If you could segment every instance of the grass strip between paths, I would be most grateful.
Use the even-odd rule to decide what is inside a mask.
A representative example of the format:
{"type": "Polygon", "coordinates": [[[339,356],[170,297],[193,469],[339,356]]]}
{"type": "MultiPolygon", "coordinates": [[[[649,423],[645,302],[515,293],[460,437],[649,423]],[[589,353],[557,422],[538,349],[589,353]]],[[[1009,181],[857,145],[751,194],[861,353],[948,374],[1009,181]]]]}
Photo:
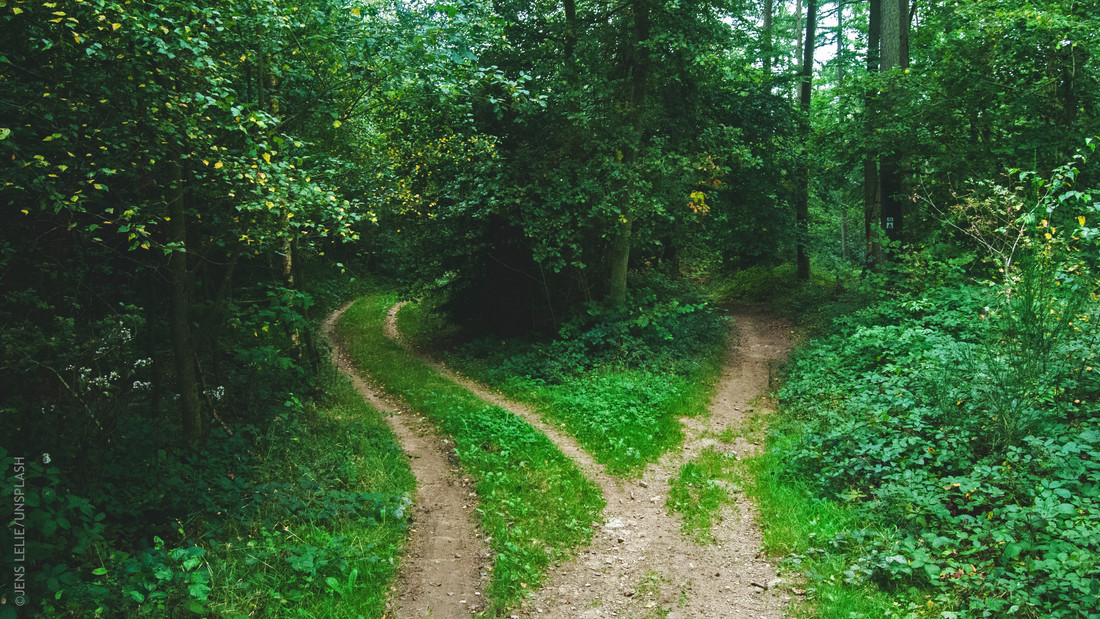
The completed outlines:
{"type": "MultiPolygon", "coordinates": [[[[715,336],[707,351],[691,361],[693,369],[678,374],[651,368],[632,368],[608,365],[561,378],[561,382],[551,382],[523,375],[522,369],[499,359],[485,359],[453,351],[445,355],[447,363],[461,372],[498,390],[507,397],[534,407],[549,422],[563,426],[612,475],[628,477],[641,475],[646,466],[657,461],[664,453],[679,446],[683,440],[680,418],[705,415],[724,361],[726,332],[723,326],[712,330],[715,336]]],[[[399,329],[414,345],[432,349],[438,346],[438,333],[450,333],[454,328],[425,304],[410,303],[398,315],[399,329]]],[[[540,345],[527,343],[518,345],[517,351],[531,352],[527,347],[540,345]]]]}
{"type": "Polygon", "coordinates": [[[592,522],[598,520],[605,503],[600,490],[546,437],[513,414],[486,402],[433,370],[384,336],[383,328],[386,312],[397,299],[391,295],[380,294],[363,297],[349,308],[337,326],[353,362],[390,393],[401,398],[415,412],[431,420],[441,432],[454,440],[456,454],[463,469],[476,481],[480,523],[496,556],[488,591],[490,612],[518,604],[526,590],[540,584],[546,567],[592,537],[592,522]]]}
{"type": "Polygon", "coordinates": [[[713,529],[723,506],[735,504],[730,491],[739,487],[735,469],[736,455],[732,453],[721,453],[713,447],[708,447],[697,457],[683,464],[677,476],[670,480],[670,488],[666,506],[670,512],[680,515],[683,533],[691,536],[697,543],[714,543],[713,529]]]}

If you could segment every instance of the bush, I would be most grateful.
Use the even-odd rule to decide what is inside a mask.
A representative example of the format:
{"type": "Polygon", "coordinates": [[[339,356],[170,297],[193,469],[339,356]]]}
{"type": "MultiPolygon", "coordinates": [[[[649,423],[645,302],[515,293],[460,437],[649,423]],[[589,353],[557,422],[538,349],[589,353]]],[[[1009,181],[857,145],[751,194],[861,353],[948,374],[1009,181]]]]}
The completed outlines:
{"type": "Polygon", "coordinates": [[[776,471],[788,485],[807,486],[816,497],[849,506],[858,521],[879,531],[853,548],[839,543],[861,533],[850,529],[837,535],[834,547],[848,552],[847,580],[856,585],[872,584],[905,597],[917,590],[944,616],[1082,616],[1100,609],[1100,483],[1100,373],[1095,365],[1100,349],[1099,273],[1079,256],[1097,253],[1097,236],[1083,225],[1097,210],[1076,191],[1050,192],[1020,219],[1021,240],[1002,282],[983,284],[957,279],[921,293],[922,277],[910,277],[878,302],[835,321],[832,332],[801,351],[790,364],[788,381],[780,394],[786,417],[783,434],[795,440],[774,441],[776,471]],[[1049,224],[1056,217],[1076,224],[1058,234],[1049,224]],[[1058,208],[1078,208],[1088,215],[1059,216],[1058,208]]]}

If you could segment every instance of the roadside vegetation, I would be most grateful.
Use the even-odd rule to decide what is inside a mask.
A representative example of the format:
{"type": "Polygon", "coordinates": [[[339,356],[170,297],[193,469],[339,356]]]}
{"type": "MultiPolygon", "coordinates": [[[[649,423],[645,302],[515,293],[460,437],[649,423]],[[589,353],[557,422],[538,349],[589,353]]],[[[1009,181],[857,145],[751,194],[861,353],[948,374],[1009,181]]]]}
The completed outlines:
{"type": "Polygon", "coordinates": [[[679,418],[705,414],[725,350],[729,324],[723,313],[689,284],[654,274],[633,282],[628,303],[619,310],[591,302],[562,324],[556,333],[504,339],[499,336],[458,336],[440,315],[424,305],[409,305],[399,315],[399,327],[415,345],[439,349],[442,333],[450,333],[451,345],[440,351],[450,365],[501,390],[509,397],[532,404],[551,422],[564,426],[612,475],[637,476],[651,463],[683,441],[679,418]]]}
{"type": "Polygon", "coordinates": [[[1088,224],[1098,215],[1093,197],[1072,187],[1077,164],[1060,168],[1046,181],[1022,174],[1020,186],[1001,195],[1011,219],[1003,227],[981,230],[985,251],[942,256],[943,246],[926,246],[892,269],[867,278],[859,291],[861,309],[834,314],[825,334],[795,355],[780,394],[782,409],[764,457],[757,462],[754,491],[761,499],[767,546],[791,567],[807,576],[818,616],[978,616],[1083,617],[1100,609],[1100,529],[1100,389],[1097,230],[1088,224]]]}
{"type": "Polygon", "coordinates": [[[590,539],[604,505],[602,493],[547,437],[510,412],[487,403],[407,353],[401,346],[385,337],[383,330],[386,313],[397,300],[394,295],[374,294],[362,298],[346,311],[338,326],[352,360],[388,392],[401,398],[415,413],[423,415],[454,442],[455,454],[464,470],[475,480],[480,524],[493,551],[492,573],[487,590],[491,613],[518,604],[527,589],[536,587],[544,577],[549,563],[561,560],[590,539]]]}
{"type": "MultiPolygon", "coordinates": [[[[24,455],[25,537],[35,542],[27,559],[39,567],[26,575],[37,616],[161,616],[182,612],[227,616],[314,617],[381,616],[404,545],[414,481],[405,457],[382,419],[335,369],[325,364],[316,379],[319,390],[313,398],[288,392],[268,394],[282,400],[266,411],[271,417],[217,428],[209,448],[191,454],[171,442],[172,427],[153,419],[134,420],[126,434],[117,437],[119,456],[79,472],[58,468],[51,454],[24,455]]],[[[10,472],[19,454],[0,450],[0,459],[10,472]]],[[[13,485],[5,486],[3,500],[11,504],[13,485]]],[[[5,529],[5,543],[13,544],[13,529],[5,529]]],[[[236,400],[232,389],[223,398],[236,400]]]]}

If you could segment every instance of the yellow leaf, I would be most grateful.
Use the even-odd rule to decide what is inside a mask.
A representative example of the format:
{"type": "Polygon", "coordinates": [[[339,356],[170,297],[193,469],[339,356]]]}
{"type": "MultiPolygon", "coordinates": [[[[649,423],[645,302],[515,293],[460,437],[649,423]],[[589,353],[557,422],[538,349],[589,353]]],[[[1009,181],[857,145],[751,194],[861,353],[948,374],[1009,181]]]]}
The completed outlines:
{"type": "Polygon", "coordinates": [[[22,9],[17,7],[13,7],[12,10],[14,14],[18,15],[24,12],[23,11],[22,9]]]}
{"type": "Polygon", "coordinates": [[[1086,217],[1084,216],[1079,216],[1078,219],[1079,225],[1084,228],[1086,221],[1086,217]]]}
{"type": "Polygon", "coordinates": [[[271,156],[270,153],[265,152],[262,156],[265,162],[270,164],[271,160],[271,156]]]}
{"type": "Polygon", "coordinates": [[[335,128],[339,128],[342,124],[342,122],[338,120],[337,120],[333,122],[333,127],[335,128]]]}
{"type": "Polygon", "coordinates": [[[22,209],[21,213],[22,212],[25,215],[29,215],[29,210],[27,209],[22,209]]]}
{"type": "Polygon", "coordinates": [[[219,169],[223,167],[223,166],[222,162],[217,162],[213,165],[215,169],[219,169]]]}
{"type": "Polygon", "coordinates": [[[112,30],[116,30],[120,28],[122,24],[118,23],[111,23],[111,26],[112,30]]]}
{"type": "Polygon", "coordinates": [[[351,10],[352,15],[356,16],[360,16],[362,10],[358,7],[356,7],[351,10]]]}

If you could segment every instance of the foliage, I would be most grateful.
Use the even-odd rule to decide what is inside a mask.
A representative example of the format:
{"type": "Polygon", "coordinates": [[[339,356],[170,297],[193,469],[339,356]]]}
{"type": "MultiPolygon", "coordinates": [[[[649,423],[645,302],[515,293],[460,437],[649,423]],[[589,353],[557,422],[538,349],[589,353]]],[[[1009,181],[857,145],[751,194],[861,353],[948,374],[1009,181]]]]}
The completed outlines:
{"type": "MultiPolygon", "coordinates": [[[[29,541],[26,561],[29,607],[49,616],[121,615],[158,617],[182,608],[198,613],[330,616],[333,602],[367,616],[381,616],[403,543],[413,479],[403,455],[382,420],[332,368],[324,378],[327,394],[318,405],[291,398],[263,436],[250,426],[237,426],[233,436],[221,436],[196,455],[164,441],[150,454],[163,426],[127,439],[128,457],[101,472],[103,479],[84,497],[70,490],[74,473],[55,465],[48,455],[25,461],[25,537],[29,541]]],[[[6,454],[3,463],[10,470],[15,454],[6,454]]],[[[3,497],[11,502],[14,488],[8,484],[3,497]]],[[[13,530],[5,529],[5,543],[12,544],[13,530]]]]}
{"type": "Polygon", "coordinates": [[[1100,554],[1095,523],[1100,511],[1096,482],[1100,449],[1097,409],[1100,387],[1093,365],[1098,341],[1096,296],[1100,278],[1086,256],[1096,251],[1095,237],[1085,225],[1096,215],[1095,193],[1074,188],[1075,165],[1020,190],[1025,207],[1017,220],[1022,232],[1012,263],[999,281],[985,286],[959,279],[931,288],[895,288],[887,298],[835,321],[833,332],[802,352],[791,365],[789,381],[782,392],[791,439],[772,445],[778,451],[771,465],[786,485],[796,483],[814,497],[848,505],[856,517],[875,523],[872,531],[844,527],[829,544],[848,557],[846,580],[857,587],[873,584],[889,592],[928,591],[934,609],[975,615],[1012,613],[1027,616],[1076,616],[1097,608],[1094,574],[1100,554]],[[841,540],[860,540],[844,548],[841,540]]]}
{"type": "Polygon", "coordinates": [[[473,394],[435,372],[383,335],[384,316],[396,299],[392,295],[376,294],[359,299],[344,315],[339,326],[353,361],[386,389],[435,424],[454,444],[455,453],[463,469],[476,483],[480,523],[495,554],[488,590],[491,608],[504,609],[517,605],[527,590],[540,584],[549,563],[562,559],[592,536],[592,524],[598,519],[604,503],[599,491],[546,437],[509,412],[486,403],[473,394]]]}
{"type": "Polygon", "coordinates": [[[472,19],[484,19],[478,64],[493,75],[462,96],[424,110],[423,115],[444,125],[401,126],[402,145],[386,144],[396,157],[395,166],[413,173],[379,214],[386,236],[381,258],[413,297],[429,294],[447,301],[447,309],[462,321],[483,320],[515,335],[531,324],[556,330],[577,305],[607,293],[610,249],[623,221],[631,226],[632,263],[678,273],[682,256],[709,254],[717,243],[731,262],[745,253],[760,261],[777,258],[782,231],[763,220],[784,207],[783,192],[768,186],[780,178],[777,168],[790,157],[791,113],[746,58],[751,39],[721,19],[747,10],[742,3],[697,1],[674,4],[639,2],[628,12],[589,2],[572,3],[575,14],[556,5],[502,2],[489,17],[468,9],[472,19]],[[650,34],[642,36],[633,25],[643,19],[650,34]],[[479,302],[489,295],[502,301],[486,308],[479,302]]]}

